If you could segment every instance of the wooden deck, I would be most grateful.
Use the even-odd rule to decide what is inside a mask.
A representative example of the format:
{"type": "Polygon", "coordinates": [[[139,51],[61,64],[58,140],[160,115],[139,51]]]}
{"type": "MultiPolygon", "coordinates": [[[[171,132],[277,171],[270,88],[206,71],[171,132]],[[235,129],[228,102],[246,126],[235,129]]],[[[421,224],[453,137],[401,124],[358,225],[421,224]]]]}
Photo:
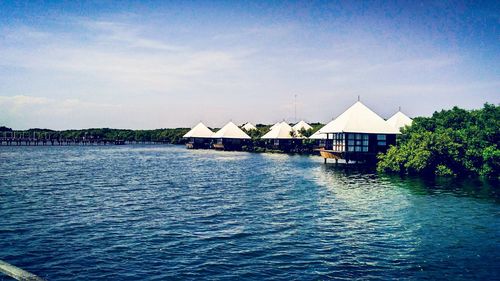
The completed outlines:
{"type": "Polygon", "coordinates": [[[343,159],[345,154],[344,152],[340,152],[332,150],[330,150],[320,149],[319,151],[321,156],[326,159],[334,159],[338,160],[339,159],[343,159]]]}
{"type": "Polygon", "coordinates": [[[224,144],[220,144],[217,143],[213,144],[213,148],[219,150],[224,150],[225,148],[224,144]]]}

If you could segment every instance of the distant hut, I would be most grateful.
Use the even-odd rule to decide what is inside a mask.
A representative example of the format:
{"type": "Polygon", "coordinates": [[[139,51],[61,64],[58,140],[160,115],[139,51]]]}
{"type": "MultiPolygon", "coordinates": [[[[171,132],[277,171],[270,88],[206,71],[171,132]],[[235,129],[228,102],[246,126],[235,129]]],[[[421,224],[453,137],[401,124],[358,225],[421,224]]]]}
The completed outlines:
{"type": "Polygon", "coordinates": [[[359,101],[358,101],[339,116],[319,130],[319,134],[326,134],[326,141],[324,149],[320,150],[321,155],[325,158],[325,163],[327,158],[353,160],[374,160],[377,153],[386,151],[389,146],[396,144],[396,135],[399,134],[399,130],[392,127],[382,118],[359,101]]]}
{"type": "Polygon", "coordinates": [[[187,133],[182,137],[188,139],[188,142],[186,143],[186,147],[191,149],[202,148],[210,148],[210,144],[211,146],[213,132],[201,122],[200,122],[187,133]]]}
{"type": "Polygon", "coordinates": [[[413,120],[406,115],[400,111],[399,111],[396,113],[386,121],[390,126],[398,130],[406,126],[410,126],[412,124],[413,120]]]}
{"type": "Polygon", "coordinates": [[[246,134],[246,133],[233,123],[229,122],[223,127],[218,131],[211,136],[216,141],[213,145],[214,149],[229,150],[241,150],[243,145],[247,144],[251,137],[246,134]]]}
{"type": "Polygon", "coordinates": [[[291,128],[297,132],[298,132],[302,130],[307,130],[312,129],[314,128],[304,121],[302,120],[296,124],[291,128]]]}
{"type": "Polygon", "coordinates": [[[276,123],[269,128],[269,130],[273,130],[275,127],[280,126],[278,125],[282,122],[278,122],[276,123]]]}
{"type": "Polygon", "coordinates": [[[246,124],[242,126],[242,129],[248,132],[252,130],[256,130],[257,129],[256,126],[255,126],[251,123],[250,122],[246,123],[246,124]]]}
{"type": "Polygon", "coordinates": [[[273,129],[264,135],[261,139],[266,140],[267,145],[272,148],[281,150],[288,151],[301,144],[302,142],[302,137],[298,135],[296,131],[288,124],[286,122],[282,122],[276,125],[275,125],[273,129]]]}
{"type": "Polygon", "coordinates": [[[322,134],[319,130],[313,134],[308,138],[317,142],[315,144],[317,148],[324,148],[326,144],[326,134],[322,134]]]}

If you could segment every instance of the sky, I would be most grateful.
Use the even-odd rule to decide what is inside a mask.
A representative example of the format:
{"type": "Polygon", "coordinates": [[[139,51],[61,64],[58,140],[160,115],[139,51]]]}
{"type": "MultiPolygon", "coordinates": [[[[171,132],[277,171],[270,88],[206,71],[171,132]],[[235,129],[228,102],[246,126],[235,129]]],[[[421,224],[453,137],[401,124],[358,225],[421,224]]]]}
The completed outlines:
{"type": "Polygon", "coordinates": [[[361,101],[384,118],[391,117],[399,108],[410,117],[431,115],[435,111],[458,106],[469,109],[479,108],[486,102],[500,104],[500,2],[494,1],[201,1],[125,1],[0,1],[0,124],[17,129],[38,128],[65,129],[97,128],[101,127],[143,129],[178,127],[190,127],[201,121],[212,127],[219,127],[230,121],[240,124],[247,122],[269,124],[284,120],[294,122],[303,119],[309,122],[327,122],[340,114],[360,97],[361,101]]]}

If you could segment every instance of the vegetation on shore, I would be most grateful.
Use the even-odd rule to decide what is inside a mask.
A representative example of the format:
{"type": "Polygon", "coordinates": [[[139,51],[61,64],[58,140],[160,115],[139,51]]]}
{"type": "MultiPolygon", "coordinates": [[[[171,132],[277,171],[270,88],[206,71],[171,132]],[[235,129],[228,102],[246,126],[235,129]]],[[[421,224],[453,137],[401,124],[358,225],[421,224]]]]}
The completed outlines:
{"type": "MultiPolygon", "coordinates": [[[[10,136],[14,131],[17,137],[22,135],[27,138],[65,139],[81,140],[84,139],[104,140],[110,142],[118,141],[135,142],[148,142],[174,144],[183,144],[188,141],[182,137],[191,129],[187,128],[179,128],[147,130],[114,129],[106,128],[97,128],[74,130],[64,130],[60,131],[45,129],[34,128],[26,130],[14,130],[4,126],[0,126],[0,137],[5,132],[10,136]]],[[[250,143],[244,146],[242,150],[253,152],[284,152],[276,150],[269,149],[264,141],[260,138],[268,132],[271,125],[257,124],[257,130],[251,130],[246,132],[252,139],[250,143]]],[[[312,153],[315,141],[306,139],[302,145],[290,148],[288,152],[303,153],[312,153]]],[[[308,137],[324,125],[320,123],[310,123],[313,129],[307,130],[301,130],[299,133],[304,136],[308,137]]],[[[216,132],[219,128],[212,128],[216,132]]]]}
{"type": "MultiPolygon", "coordinates": [[[[475,110],[467,110],[456,107],[435,113],[430,117],[416,117],[412,125],[403,129],[402,134],[398,136],[398,144],[389,148],[385,154],[379,154],[377,168],[381,172],[389,172],[405,174],[421,174],[447,176],[479,175],[500,179],[500,150],[498,146],[500,142],[500,106],[489,104],[485,104],[483,108],[475,110]]],[[[107,128],[57,131],[46,129],[31,129],[23,131],[16,131],[0,125],[0,135],[4,132],[23,134],[27,137],[36,136],[40,138],[63,139],[95,139],[111,141],[146,142],[181,144],[187,142],[182,137],[190,128],[183,128],[146,130],[111,129],[107,128]]],[[[268,148],[265,141],[260,138],[269,131],[269,125],[257,124],[257,129],[247,132],[252,139],[251,143],[243,149],[247,151],[262,152],[280,152],[268,148]]],[[[312,153],[316,140],[305,139],[302,145],[293,148],[288,152],[312,153]]],[[[313,129],[299,132],[307,138],[324,125],[320,123],[312,123],[313,129]]]]}
{"type": "Polygon", "coordinates": [[[182,144],[187,141],[181,137],[189,131],[189,128],[156,129],[152,130],[140,130],[120,129],[98,128],[75,130],[68,130],[56,131],[48,129],[38,129],[36,128],[23,131],[14,131],[9,128],[1,126],[0,128],[0,132],[14,132],[18,135],[23,134],[27,137],[31,137],[34,135],[39,138],[58,139],[80,139],[84,138],[89,139],[97,139],[111,141],[117,141],[115,140],[134,142],[158,142],[176,144],[182,144]]]}
{"type": "Polygon", "coordinates": [[[446,176],[480,175],[489,177],[498,178],[500,171],[500,150],[498,146],[500,139],[500,106],[485,104],[483,108],[476,110],[465,110],[457,107],[447,110],[436,112],[430,117],[418,117],[414,119],[412,125],[403,129],[402,134],[398,138],[398,146],[393,146],[384,154],[379,155],[377,169],[383,172],[394,172],[406,174],[430,174],[446,176]]]}

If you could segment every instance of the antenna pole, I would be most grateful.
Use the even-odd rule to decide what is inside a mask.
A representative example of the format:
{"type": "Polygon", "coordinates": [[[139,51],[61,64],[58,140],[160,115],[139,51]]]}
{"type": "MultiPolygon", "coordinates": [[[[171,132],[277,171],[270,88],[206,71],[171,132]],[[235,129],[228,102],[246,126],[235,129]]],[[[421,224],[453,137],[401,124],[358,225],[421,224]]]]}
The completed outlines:
{"type": "Polygon", "coordinates": [[[297,94],[295,94],[294,97],[294,118],[295,120],[293,121],[297,122],[297,103],[296,105],[297,94]]]}
{"type": "Polygon", "coordinates": [[[358,99],[357,99],[359,103],[360,99],[360,95],[358,95],[358,99]]]}

